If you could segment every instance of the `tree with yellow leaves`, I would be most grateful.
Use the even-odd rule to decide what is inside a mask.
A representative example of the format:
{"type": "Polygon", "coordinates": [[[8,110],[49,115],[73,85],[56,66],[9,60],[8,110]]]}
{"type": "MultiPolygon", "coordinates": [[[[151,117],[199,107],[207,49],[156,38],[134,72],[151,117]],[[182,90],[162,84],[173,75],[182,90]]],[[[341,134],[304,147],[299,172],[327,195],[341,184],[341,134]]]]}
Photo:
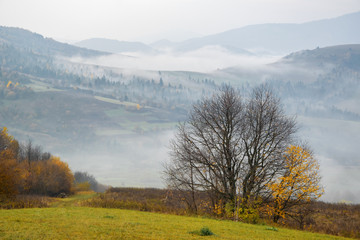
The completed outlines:
{"type": "Polygon", "coordinates": [[[5,127],[0,129],[0,202],[4,199],[10,198],[15,196],[19,193],[24,194],[38,194],[43,195],[56,196],[61,193],[65,193],[68,194],[72,192],[74,177],[67,163],[61,161],[59,157],[52,156],[50,153],[42,153],[40,146],[32,146],[31,141],[25,146],[20,147],[18,142],[13,137],[7,133],[7,129],[5,127]]]}
{"type": "Polygon", "coordinates": [[[17,166],[17,156],[19,148],[18,142],[11,136],[7,133],[7,129],[5,127],[0,130],[0,199],[4,197],[10,197],[16,195],[18,191],[18,185],[21,179],[20,178],[21,174],[20,173],[21,169],[17,166]]]}
{"type": "Polygon", "coordinates": [[[284,171],[279,177],[267,185],[272,194],[273,200],[273,204],[268,206],[268,212],[272,217],[274,222],[276,222],[281,218],[285,218],[287,214],[291,217],[290,210],[296,206],[307,204],[321,197],[323,193],[323,189],[320,184],[319,165],[317,161],[313,156],[310,151],[298,146],[289,146],[284,154],[284,171]]]}
{"type": "Polygon", "coordinates": [[[6,86],[8,88],[12,85],[12,81],[9,80],[6,86]]]}
{"type": "Polygon", "coordinates": [[[43,195],[56,196],[61,193],[65,193],[67,194],[71,193],[74,180],[74,177],[67,163],[61,161],[59,157],[51,156],[49,160],[43,161],[36,161],[32,163],[31,172],[30,177],[31,175],[32,181],[31,179],[30,193],[33,193],[43,195]]]}

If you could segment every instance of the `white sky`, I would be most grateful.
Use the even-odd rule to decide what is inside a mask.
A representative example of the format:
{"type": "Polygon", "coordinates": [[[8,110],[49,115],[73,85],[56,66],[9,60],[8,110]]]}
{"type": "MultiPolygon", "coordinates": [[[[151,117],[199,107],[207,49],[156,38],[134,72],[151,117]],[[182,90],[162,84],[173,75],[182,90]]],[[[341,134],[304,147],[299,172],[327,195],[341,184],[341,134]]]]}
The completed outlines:
{"type": "Polygon", "coordinates": [[[166,38],[173,41],[180,41],[192,37],[212,34],[247,25],[265,23],[299,23],[326,18],[332,18],[348,13],[360,11],[360,0],[0,0],[0,25],[5,26],[21,27],[43,35],[47,37],[64,40],[82,40],[94,37],[101,37],[129,41],[143,41],[147,43],[166,38]]]}

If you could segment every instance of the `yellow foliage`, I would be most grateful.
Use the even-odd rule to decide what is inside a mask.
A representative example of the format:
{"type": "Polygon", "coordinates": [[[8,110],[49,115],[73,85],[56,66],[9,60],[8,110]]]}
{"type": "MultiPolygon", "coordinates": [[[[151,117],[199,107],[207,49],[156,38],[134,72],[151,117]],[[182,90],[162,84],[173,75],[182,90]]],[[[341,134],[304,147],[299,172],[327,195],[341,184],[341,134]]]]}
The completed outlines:
{"type": "Polygon", "coordinates": [[[29,174],[31,184],[30,188],[31,192],[34,192],[38,194],[56,195],[63,192],[68,193],[71,191],[74,178],[72,173],[67,164],[61,161],[59,157],[51,156],[50,160],[44,161],[36,161],[31,164],[30,175],[29,174]]]}
{"type": "Polygon", "coordinates": [[[7,132],[7,128],[3,127],[0,132],[0,198],[4,196],[7,197],[17,194],[18,186],[21,180],[21,168],[18,167],[16,156],[17,156],[19,145],[17,141],[11,136],[7,132]]]}
{"type": "Polygon", "coordinates": [[[322,196],[323,192],[323,188],[320,186],[319,165],[318,163],[308,151],[299,146],[290,146],[284,154],[285,166],[285,171],[283,175],[279,177],[274,181],[270,182],[267,186],[271,190],[274,201],[273,206],[268,206],[268,215],[276,215],[285,219],[285,216],[287,209],[296,204],[310,202],[311,200],[315,200],[322,196]]]}
{"type": "Polygon", "coordinates": [[[9,80],[6,87],[9,88],[12,83],[13,82],[9,80]]]}
{"type": "Polygon", "coordinates": [[[56,195],[63,192],[66,193],[70,193],[72,188],[74,177],[68,165],[61,161],[59,157],[51,156],[49,160],[45,160],[33,161],[23,160],[19,158],[19,144],[12,136],[8,134],[6,127],[0,129],[0,197],[7,197],[16,195],[18,191],[29,193],[51,195],[56,195]]]}
{"type": "Polygon", "coordinates": [[[86,181],[86,182],[77,183],[75,187],[75,191],[77,192],[90,191],[91,186],[89,182],[86,181]]]}
{"type": "Polygon", "coordinates": [[[216,215],[222,215],[223,213],[223,204],[221,200],[217,203],[216,202],[213,210],[216,215]]]}

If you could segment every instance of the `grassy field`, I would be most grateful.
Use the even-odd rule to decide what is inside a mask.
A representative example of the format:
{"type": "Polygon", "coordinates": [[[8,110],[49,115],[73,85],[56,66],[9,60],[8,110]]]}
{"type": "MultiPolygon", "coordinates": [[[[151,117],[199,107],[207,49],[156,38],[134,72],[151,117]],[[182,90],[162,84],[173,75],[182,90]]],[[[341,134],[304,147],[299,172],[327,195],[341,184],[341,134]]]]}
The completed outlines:
{"type": "Polygon", "coordinates": [[[118,100],[104,97],[98,96],[94,96],[95,99],[106,102],[115,104],[120,105],[124,105],[122,106],[137,108],[138,106],[138,104],[137,103],[129,102],[125,102],[127,101],[122,102],[118,100]]]}
{"type": "Polygon", "coordinates": [[[32,80],[30,84],[25,84],[29,87],[34,91],[37,92],[41,92],[58,91],[63,91],[52,87],[51,85],[41,81],[37,80],[32,80]]]}
{"type": "Polygon", "coordinates": [[[218,220],[198,217],[189,217],[127,210],[98,208],[76,207],[81,200],[91,197],[93,195],[78,195],[67,199],[57,201],[51,208],[18,209],[16,210],[0,210],[0,239],[205,239],[299,239],[345,239],[332,236],[299,231],[280,228],[276,229],[265,225],[253,225],[229,221],[218,220]],[[197,233],[204,227],[207,227],[215,234],[211,236],[201,236],[197,233]]]}

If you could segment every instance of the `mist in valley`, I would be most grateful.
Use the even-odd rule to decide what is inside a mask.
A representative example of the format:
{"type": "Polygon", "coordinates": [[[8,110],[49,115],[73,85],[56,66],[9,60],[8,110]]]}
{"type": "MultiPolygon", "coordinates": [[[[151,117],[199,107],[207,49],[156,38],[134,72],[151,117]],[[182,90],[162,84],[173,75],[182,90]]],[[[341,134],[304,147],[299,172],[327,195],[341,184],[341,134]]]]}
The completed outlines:
{"type": "MultiPolygon", "coordinates": [[[[194,79],[201,76],[212,80],[218,85],[210,91],[214,91],[223,83],[230,83],[241,92],[246,94],[251,86],[264,83],[268,83],[273,86],[275,94],[279,96],[288,115],[296,116],[299,127],[298,135],[301,140],[306,141],[313,150],[320,163],[321,168],[322,182],[325,188],[325,193],[321,200],[333,202],[348,201],[356,203],[360,202],[360,193],[357,186],[360,181],[360,177],[357,173],[360,169],[357,153],[358,137],[360,133],[360,121],[349,119],[345,113],[355,106],[342,103],[341,108],[346,112],[340,114],[328,112],[337,101],[330,97],[321,98],[310,93],[306,88],[300,90],[294,95],[283,87],[286,83],[299,84],[304,84],[310,89],[309,85],[318,81],[320,76],[329,74],[333,67],[310,69],[300,65],[286,65],[280,56],[249,56],[230,53],[225,52],[218,47],[209,51],[204,49],[194,52],[179,53],[177,56],[172,53],[156,55],[139,54],[135,56],[111,55],[98,58],[84,59],[72,59],[71,61],[87,65],[95,72],[91,66],[100,66],[99,70],[109,67],[119,74],[130,76],[135,75],[148,79],[159,78],[159,71],[165,84],[192,86],[194,79]],[[187,70],[178,75],[172,75],[174,70],[187,70]],[[313,114],[323,110],[323,116],[313,114]],[[327,98],[327,102],[323,102],[327,98]]],[[[169,160],[169,142],[174,136],[176,129],[175,124],[171,130],[150,133],[118,136],[107,136],[107,144],[99,142],[86,149],[80,148],[73,152],[59,152],[73,169],[90,172],[102,183],[114,186],[155,187],[162,188],[166,187],[166,183],[162,179],[163,164],[169,160]]],[[[192,99],[194,103],[204,95],[200,95],[192,99]]],[[[341,89],[331,89],[329,96],[341,89]]]]}
{"type": "Polygon", "coordinates": [[[73,152],[64,152],[60,154],[66,162],[68,162],[73,169],[79,171],[85,171],[93,174],[100,183],[116,187],[151,187],[162,188],[166,187],[166,183],[161,178],[164,164],[168,158],[169,147],[169,142],[173,135],[174,131],[165,131],[160,133],[156,133],[130,137],[121,137],[120,141],[116,144],[104,145],[98,144],[90,149],[84,149],[80,148],[73,152]]]}
{"type": "Polygon", "coordinates": [[[72,62],[118,68],[125,69],[159,71],[186,71],[193,72],[210,73],[222,69],[235,66],[239,66],[249,69],[255,69],[266,64],[274,62],[282,57],[281,55],[252,55],[236,54],[216,45],[214,46],[208,46],[190,51],[183,52],[170,49],[156,53],[128,52],[124,52],[120,54],[114,54],[102,56],[95,58],[81,58],[77,57],[69,59],[72,62]]]}

